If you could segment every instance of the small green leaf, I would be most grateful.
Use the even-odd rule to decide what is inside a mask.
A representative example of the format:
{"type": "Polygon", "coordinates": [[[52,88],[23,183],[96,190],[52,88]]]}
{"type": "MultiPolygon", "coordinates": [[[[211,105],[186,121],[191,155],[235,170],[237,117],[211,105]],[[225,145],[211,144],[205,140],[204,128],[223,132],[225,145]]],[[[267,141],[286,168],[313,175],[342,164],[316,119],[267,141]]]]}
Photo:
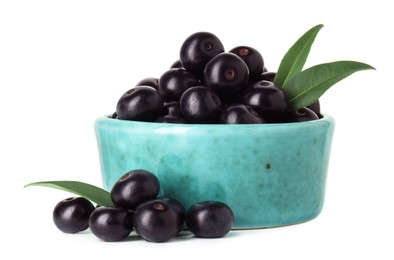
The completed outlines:
{"type": "Polygon", "coordinates": [[[41,182],[36,182],[25,185],[24,187],[35,186],[41,186],[59,189],[62,190],[73,193],[86,198],[87,199],[102,206],[109,206],[113,204],[111,198],[110,193],[103,189],[93,185],[77,181],[43,181],[41,182]]]}
{"type": "Polygon", "coordinates": [[[318,33],[323,26],[324,25],[320,24],[307,31],[301,38],[300,37],[288,51],[283,58],[274,79],[274,84],[279,87],[284,87],[289,80],[295,75],[302,71],[310,51],[312,45],[318,33]]]}
{"type": "Polygon", "coordinates": [[[310,105],[316,101],[332,86],[341,80],[358,71],[365,70],[374,69],[372,66],[362,63],[354,61],[336,61],[336,62],[320,64],[307,69],[294,76],[285,86],[284,91],[288,99],[290,109],[295,110],[310,105]]]}

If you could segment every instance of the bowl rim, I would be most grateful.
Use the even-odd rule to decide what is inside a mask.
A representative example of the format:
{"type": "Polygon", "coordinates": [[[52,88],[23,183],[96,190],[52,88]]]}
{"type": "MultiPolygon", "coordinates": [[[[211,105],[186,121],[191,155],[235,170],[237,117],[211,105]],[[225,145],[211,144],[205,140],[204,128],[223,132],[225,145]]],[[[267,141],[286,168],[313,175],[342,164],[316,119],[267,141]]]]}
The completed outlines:
{"type": "Polygon", "coordinates": [[[111,118],[111,115],[103,115],[97,118],[94,125],[101,123],[99,122],[111,125],[118,125],[124,127],[128,125],[133,126],[140,126],[156,128],[174,127],[179,128],[222,128],[224,127],[233,129],[234,128],[253,128],[260,127],[258,128],[284,127],[288,128],[295,127],[297,128],[302,126],[304,127],[307,125],[313,126],[314,125],[319,125],[324,122],[331,124],[335,124],[335,119],[330,115],[325,113],[321,113],[322,117],[318,119],[300,122],[277,123],[241,124],[197,124],[173,123],[153,122],[139,121],[127,120],[123,120],[111,118]]]}

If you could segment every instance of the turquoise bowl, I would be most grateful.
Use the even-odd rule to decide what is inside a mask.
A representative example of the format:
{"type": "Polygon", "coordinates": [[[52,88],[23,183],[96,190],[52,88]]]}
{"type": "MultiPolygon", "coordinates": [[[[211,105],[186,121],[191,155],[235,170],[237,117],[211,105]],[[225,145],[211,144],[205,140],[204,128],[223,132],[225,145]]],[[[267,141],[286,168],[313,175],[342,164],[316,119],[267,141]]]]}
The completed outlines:
{"type": "Polygon", "coordinates": [[[134,169],[145,169],[157,175],[161,184],[161,195],[177,199],[187,208],[198,201],[211,200],[222,201],[232,208],[235,218],[234,229],[240,229],[274,227],[305,222],[318,216],[323,207],[331,144],[334,130],[334,119],[327,114],[322,119],[298,123],[234,125],[204,124],[176,124],[141,122],[112,119],[106,116],[98,118],[95,123],[95,130],[98,146],[104,188],[110,190],[117,179],[125,173],[134,169]]]}

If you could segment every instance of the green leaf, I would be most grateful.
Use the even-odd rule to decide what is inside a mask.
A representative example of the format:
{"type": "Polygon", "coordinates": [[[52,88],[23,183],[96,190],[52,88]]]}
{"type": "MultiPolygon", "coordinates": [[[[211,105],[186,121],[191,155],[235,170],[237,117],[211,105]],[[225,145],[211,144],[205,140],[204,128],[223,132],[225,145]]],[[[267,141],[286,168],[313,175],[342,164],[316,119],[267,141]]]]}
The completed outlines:
{"type": "Polygon", "coordinates": [[[320,64],[307,69],[294,76],[290,81],[288,81],[284,89],[283,89],[288,99],[290,109],[295,110],[310,105],[316,101],[332,86],[341,80],[358,71],[365,70],[374,69],[372,66],[362,63],[354,61],[336,61],[336,62],[320,64]]]}
{"type": "Polygon", "coordinates": [[[297,40],[294,44],[287,52],[283,58],[274,79],[274,84],[279,87],[285,87],[286,83],[295,75],[302,71],[310,51],[312,45],[318,33],[323,26],[321,23],[306,32],[302,37],[297,40]]]}
{"type": "Polygon", "coordinates": [[[113,204],[111,198],[110,193],[103,189],[93,185],[77,181],[43,181],[41,182],[36,182],[25,185],[24,187],[37,186],[41,186],[59,189],[62,190],[73,193],[86,198],[87,199],[102,206],[109,206],[113,204]]]}

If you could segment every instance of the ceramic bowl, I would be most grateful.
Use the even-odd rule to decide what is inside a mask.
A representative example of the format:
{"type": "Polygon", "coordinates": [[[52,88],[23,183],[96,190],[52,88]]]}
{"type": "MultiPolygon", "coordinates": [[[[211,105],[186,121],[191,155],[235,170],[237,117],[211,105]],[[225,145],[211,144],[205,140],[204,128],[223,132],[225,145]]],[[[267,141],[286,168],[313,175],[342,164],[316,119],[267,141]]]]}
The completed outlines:
{"type": "Polygon", "coordinates": [[[334,130],[334,120],[330,115],[324,115],[322,119],[298,123],[234,125],[204,124],[173,124],[129,121],[114,119],[104,115],[95,121],[95,130],[98,146],[104,188],[110,190],[115,181],[126,172],[135,169],[145,169],[157,175],[161,184],[161,195],[177,199],[187,208],[198,201],[211,200],[221,201],[228,204],[233,209],[235,220],[234,229],[273,227],[293,224],[308,221],[318,216],[323,207],[331,144],[334,130]]]}

